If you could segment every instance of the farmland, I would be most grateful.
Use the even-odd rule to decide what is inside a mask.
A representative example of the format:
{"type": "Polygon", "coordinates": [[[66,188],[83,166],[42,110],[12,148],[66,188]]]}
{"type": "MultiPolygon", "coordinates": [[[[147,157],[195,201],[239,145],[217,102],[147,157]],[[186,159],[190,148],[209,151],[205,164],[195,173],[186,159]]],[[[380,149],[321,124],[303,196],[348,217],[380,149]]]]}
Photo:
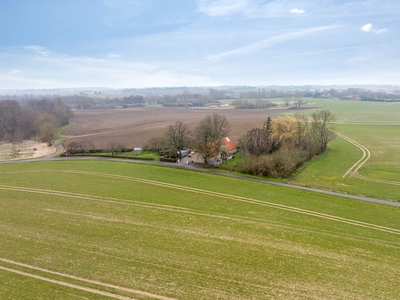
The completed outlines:
{"type": "Polygon", "coordinates": [[[250,110],[240,110],[230,109],[224,110],[198,109],[147,107],[148,108],[104,110],[79,110],[75,111],[75,117],[71,120],[78,124],[63,131],[63,135],[74,136],[82,136],[91,141],[98,149],[106,148],[110,142],[119,142],[131,148],[143,146],[150,138],[162,135],[165,133],[167,126],[172,124],[179,120],[184,122],[192,129],[207,115],[215,112],[225,115],[228,119],[232,126],[231,135],[232,139],[237,139],[249,129],[255,126],[261,126],[268,116],[275,117],[288,110],[282,109],[250,110]]]}
{"type": "MultiPolygon", "coordinates": [[[[400,208],[312,192],[190,171],[154,166],[117,162],[71,160],[2,164],[0,173],[0,298],[11,299],[263,299],[395,299],[400,292],[398,281],[400,277],[400,208]]],[[[395,117],[399,104],[328,101],[316,98],[316,104],[336,112],[338,137],[329,144],[329,151],[306,164],[290,181],[297,184],[399,201],[400,167],[399,121],[395,117]],[[347,138],[357,141],[372,153],[356,173],[347,172],[363,156],[361,149],[347,138]]],[[[110,140],[124,142],[128,146],[142,145],[149,137],[163,134],[167,126],[179,119],[194,128],[198,121],[215,110],[193,110],[169,108],[145,108],[101,111],[76,111],[75,124],[63,131],[62,135],[90,137],[97,147],[105,147],[110,140]]],[[[236,139],[249,128],[260,125],[269,116],[274,117],[292,110],[230,110],[216,111],[225,114],[232,125],[232,138],[236,139]]]]}
{"type": "Polygon", "coordinates": [[[2,229],[0,239],[0,298],[33,299],[43,292],[47,298],[61,299],[72,298],[104,299],[125,297],[139,299],[276,299],[394,299],[400,292],[398,281],[400,274],[400,237],[399,208],[392,207],[235,179],[174,169],[123,163],[72,162],[44,162],[2,165],[0,177],[0,225],[2,229]],[[19,290],[22,281],[25,288],[19,290]]]}
{"type": "Polygon", "coordinates": [[[329,144],[329,151],[322,156],[315,159],[304,167],[291,181],[298,184],[318,187],[374,197],[400,201],[399,187],[400,183],[400,120],[400,103],[395,103],[326,101],[328,108],[336,113],[337,121],[336,130],[341,133],[364,146],[370,152],[370,156],[354,176],[350,174],[344,176],[350,167],[363,156],[362,150],[340,136],[329,144]]]}

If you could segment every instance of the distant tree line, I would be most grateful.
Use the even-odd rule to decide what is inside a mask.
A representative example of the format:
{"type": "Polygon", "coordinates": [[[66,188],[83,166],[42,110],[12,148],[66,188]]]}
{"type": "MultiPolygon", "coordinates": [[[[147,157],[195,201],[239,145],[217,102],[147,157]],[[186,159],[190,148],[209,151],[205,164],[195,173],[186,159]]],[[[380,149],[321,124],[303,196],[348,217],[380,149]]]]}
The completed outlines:
{"type": "Polygon", "coordinates": [[[277,106],[277,104],[275,104],[267,100],[255,99],[257,100],[250,100],[244,99],[246,100],[239,99],[237,100],[232,101],[231,105],[235,106],[236,109],[261,109],[273,107],[277,106]]]}
{"type": "Polygon", "coordinates": [[[50,144],[58,127],[68,124],[70,118],[73,114],[70,108],[60,99],[57,98],[52,100],[32,100],[23,105],[14,100],[6,100],[0,101],[0,140],[8,142],[19,142],[25,139],[29,139],[34,138],[50,144]]]}

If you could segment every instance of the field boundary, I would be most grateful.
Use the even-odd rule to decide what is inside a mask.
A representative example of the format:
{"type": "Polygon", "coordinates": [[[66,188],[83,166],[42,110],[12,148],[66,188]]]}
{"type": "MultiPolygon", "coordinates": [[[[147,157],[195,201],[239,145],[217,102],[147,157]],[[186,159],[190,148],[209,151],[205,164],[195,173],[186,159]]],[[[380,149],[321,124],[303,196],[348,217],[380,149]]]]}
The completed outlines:
{"type": "MultiPolygon", "coordinates": [[[[118,179],[142,183],[179,190],[206,195],[242,202],[278,209],[325,219],[351,225],[380,231],[400,235],[400,229],[396,229],[341,217],[304,209],[286,205],[233,195],[217,192],[209,191],[201,189],[188,187],[151,180],[136,178],[120,175],[110,174],[95,172],[70,170],[66,171],[60,171],[46,170],[46,172],[65,173],[88,175],[110,178],[118,179]]],[[[128,204],[133,201],[123,199],[102,197],[89,195],[58,191],[10,186],[4,185],[0,185],[0,189],[11,190],[22,192],[26,192],[46,194],[63,196],[76,198],[80,198],[88,200],[107,201],[111,201],[122,204],[128,204]]],[[[149,205],[147,202],[134,201],[139,203],[149,205]]],[[[175,209],[177,208],[169,205],[169,208],[175,209]]],[[[41,170],[37,172],[44,172],[41,170]]]]}

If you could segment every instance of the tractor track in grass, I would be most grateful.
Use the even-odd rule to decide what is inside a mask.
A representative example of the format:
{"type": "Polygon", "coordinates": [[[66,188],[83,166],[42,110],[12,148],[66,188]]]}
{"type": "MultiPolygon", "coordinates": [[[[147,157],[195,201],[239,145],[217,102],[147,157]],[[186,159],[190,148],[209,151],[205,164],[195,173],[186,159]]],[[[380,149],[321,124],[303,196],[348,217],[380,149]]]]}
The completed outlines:
{"type": "Polygon", "coordinates": [[[400,182],[386,180],[374,178],[367,177],[362,175],[358,173],[358,170],[370,159],[371,155],[371,153],[368,148],[354,140],[343,134],[336,131],[335,132],[336,134],[360,149],[363,153],[362,157],[352,166],[348,169],[344,175],[342,176],[343,178],[349,175],[350,177],[353,176],[357,178],[362,180],[374,182],[395,185],[399,185],[400,187],[400,182]]]}
{"type": "MultiPolygon", "coordinates": [[[[309,192],[318,193],[342,197],[363,201],[400,207],[400,202],[397,202],[359,195],[355,195],[312,187],[304,186],[281,182],[279,182],[242,175],[229,173],[213,169],[202,168],[194,167],[191,165],[172,164],[170,163],[121,159],[117,158],[97,157],[82,157],[56,158],[56,155],[63,151],[61,144],[62,140],[57,140],[56,143],[57,153],[51,156],[35,159],[31,159],[15,161],[0,161],[0,164],[23,163],[32,162],[55,161],[101,161],[130,163],[148,165],[163,167],[167,167],[184,170],[189,170],[209,174],[239,179],[288,188],[309,191],[309,192]]],[[[383,181],[362,176],[355,172],[353,177],[374,182],[399,185],[390,181],[383,181]]],[[[356,172],[363,165],[356,167],[356,172]]],[[[348,174],[346,173],[343,177],[344,177],[348,174]]]]}
{"type": "Polygon", "coordinates": [[[347,175],[352,176],[356,176],[358,171],[369,159],[371,155],[370,151],[364,146],[352,139],[343,134],[336,131],[335,132],[336,134],[352,144],[359,148],[363,153],[363,155],[354,165],[350,167],[342,177],[346,177],[347,175]]]}
{"type": "MultiPolygon", "coordinates": [[[[75,174],[97,176],[101,177],[118,179],[152,185],[167,188],[211,196],[236,201],[278,209],[315,217],[351,225],[390,233],[400,235],[400,229],[396,229],[341,217],[304,209],[291,206],[244,197],[206,190],[167,183],[151,180],[119,175],[85,171],[78,171],[72,170],[60,171],[46,170],[46,172],[63,173],[70,173],[75,174]]],[[[24,192],[37,193],[62,196],[76,198],[80,198],[86,200],[104,201],[119,204],[130,204],[134,205],[133,201],[115,198],[110,198],[74,193],[50,190],[0,185],[0,189],[12,190],[20,192],[24,192]]],[[[167,210],[174,210],[178,212],[189,213],[194,213],[191,210],[178,208],[173,206],[163,205],[156,204],[156,206],[148,203],[134,200],[134,202],[138,203],[141,205],[147,205],[153,207],[161,207],[167,210]]],[[[42,172],[45,170],[35,171],[38,172],[42,172]]]]}
{"type": "Polygon", "coordinates": [[[36,279],[48,282],[55,284],[64,286],[96,294],[103,296],[106,296],[114,299],[129,300],[135,300],[135,298],[128,297],[115,294],[103,291],[96,289],[83,286],[62,281],[49,278],[34,274],[6,267],[0,266],[0,270],[2,270],[17,274],[36,279]]]}
{"type": "MultiPolygon", "coordinates": [[[[43,268],[19,262],[5,258],[0,258],[0,262],[37,271],[70,279],[86,283],[96,285],[100,287],[114,289],[130,293],[155,299],[166,300],[176,300],[176,299],[139,290],[123,287],[116,285],[102,282],[68,274],[43,268]]],[[[135,298],[124,296],[84,286],[50,278],[13,268],[0,265],[0,269],[22,275],[65,286],[101,295],[106,296],[117,299],[130,300],[135,298]]]]}

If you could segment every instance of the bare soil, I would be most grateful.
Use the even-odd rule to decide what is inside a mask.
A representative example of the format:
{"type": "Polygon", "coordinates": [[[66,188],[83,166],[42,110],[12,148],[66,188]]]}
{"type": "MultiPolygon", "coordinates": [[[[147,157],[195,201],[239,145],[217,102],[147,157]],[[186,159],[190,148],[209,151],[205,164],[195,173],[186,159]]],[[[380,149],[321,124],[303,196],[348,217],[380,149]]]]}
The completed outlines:
{"type": "Polygon", "coordinates": [[[19,143],[8,143],[0,142],[0,161],[11,160],[16,160],[36,158],[47,156],[53,154],[57,151],[53,145],[49,147],[47,143],[41,143],[36,141],[30,140],[25,140],[19,143]]]}
{"type": "MultiPolygon", "coordinates": [[[[201,119],[210,114],[217,113],[226,116],[231,126],[230,138],[236,141],[251,128],[262,126],[264,121],[269,117],[273,118],[277,117],[282,113],[289,111],[285,109],[262,109],[258,110],[254,109],[204,109],[170,108],[159,107],[155,108],[116,109],[110,110],[76,110],[75,115],[71,121],[76,122],[76,125],[68,128],[62,132],[66,136],[82,136],[93,144],[95,148],[100,149],[107,148],[110,142],[116,142],[124,144],[127,148],[139,147],[143,146],[150,138],[160,136],[164,134],[168,126],[173,124],[177,121],[182,121],[188,125],[193,131],[201,119]]],[[[292,108],[289,112],[293,112],[292,108]]]]}

